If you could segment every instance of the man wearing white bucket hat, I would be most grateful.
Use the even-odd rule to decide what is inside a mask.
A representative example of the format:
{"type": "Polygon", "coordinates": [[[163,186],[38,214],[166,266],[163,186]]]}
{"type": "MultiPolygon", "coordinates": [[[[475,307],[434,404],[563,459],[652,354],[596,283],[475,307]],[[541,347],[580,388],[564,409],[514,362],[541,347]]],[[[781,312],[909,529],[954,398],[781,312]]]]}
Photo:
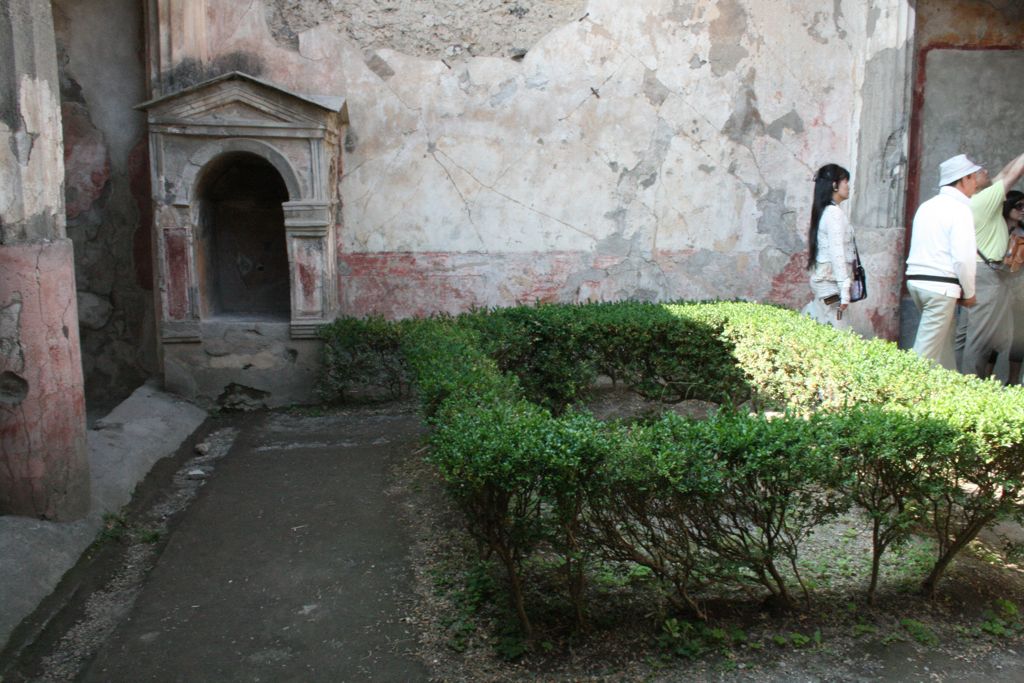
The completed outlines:
{"type": "Polygon", "coordinates": [[[1007,249],[1009,236],[1002,214],[1002,208],[1007,189],[1016,183],[1024,171],[1024,155],[1020,155],[1004,167],[990,183],[986,170],[979,171],[978,190],[970,197],[976,240],[976,288],[977,306],[961,312],[954,345],[959,369],[965,374],[974,374],[983,379],[991,375],[997,356],[1009,354],[1013,336],[1012,293],[1009,280],[1015,275],[1003,264],[1003,257],[1007,249]]]}
{"type": "Polygon", "coordinates": [[[979,188],[981,167],[973,162],[963,153],[940,163],[940,189],[938,194],[925,202],[918,209],[914,217],[906,273],[908,290],[921,315],[913,348],[918,355],[934,360],[947,369],[956,369],[953,349],[954,321],[957,302],[968,308],[975,304],[976,242],[970,198],[979,188]]]}

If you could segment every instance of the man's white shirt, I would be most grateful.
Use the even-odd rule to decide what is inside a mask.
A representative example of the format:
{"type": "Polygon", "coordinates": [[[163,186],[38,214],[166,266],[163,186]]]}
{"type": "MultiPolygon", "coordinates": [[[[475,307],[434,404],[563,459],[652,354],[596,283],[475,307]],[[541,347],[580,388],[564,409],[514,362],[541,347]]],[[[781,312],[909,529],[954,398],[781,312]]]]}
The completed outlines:
{"type": "Polygon", "coordinates": [[[915,287],[955,298],[971,298],[975,293],[976,257],[976,241],[973,216],[969,198],[955,187],[943,186],[937,195],[926,201],[918,209],[913,220],[910,250],[907,259],[906,275],[927,275],[957,278],[963,288],[951,283],[917,280],[911,281],[915,287]]]}

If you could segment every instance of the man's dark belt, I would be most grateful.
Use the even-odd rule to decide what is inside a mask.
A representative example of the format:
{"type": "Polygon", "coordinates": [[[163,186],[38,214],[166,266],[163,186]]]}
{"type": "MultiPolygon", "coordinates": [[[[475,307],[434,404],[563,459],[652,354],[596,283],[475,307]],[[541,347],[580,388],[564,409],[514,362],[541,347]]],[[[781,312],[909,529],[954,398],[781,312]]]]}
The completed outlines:
{"type": "Polygon", "coordinates": [[[1000,271],[1008,270],[1002,259],[994,260],[987,258],[980,250],[976,250],[978,255],[989,269],[996,271],[1000,271]]]}
{"type": "Polygon", "coordinates": [[[945,276],[940,276],[920,274],[906,274],[906,280],[915,280],[939,282],[954,284],[960,286],[960,282],[957,278],[945,276]]]}

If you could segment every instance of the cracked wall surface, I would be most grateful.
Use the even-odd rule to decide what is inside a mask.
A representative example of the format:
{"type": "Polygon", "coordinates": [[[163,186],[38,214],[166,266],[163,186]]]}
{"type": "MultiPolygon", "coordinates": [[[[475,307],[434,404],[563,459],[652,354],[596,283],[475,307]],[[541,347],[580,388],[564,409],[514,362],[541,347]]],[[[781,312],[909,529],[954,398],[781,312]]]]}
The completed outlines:
{"type": "Polygon", "coordinates": [[[89,472],[85,446],[84,401],[71,242],[65,237],[64,168],[53,23],[49,4],[20,0],[9,0],[0,5],[0,83],[0,195],[0,513],[63,521],[83,517],[89,506],[89,472]]]}
{"type": "Polygon", "coordinates": [[[152,299],[152,257],[150,249],[151,208],[148,158],[144,116],[131,108],[145,98],[142,33],[143,19],[140,3],[129,0],[54,0],[53,7],[59,72],[64,143],[65,197],[68,236],[75,245],[75,270],[86,393],[91,404],[104,405],[121,400],[157,370],[152,299]]]}
{"type": "MultiPolygon", "coordinates": [[[[264,78],[300,92],[346,96],[350,119],[340,186],[342,205],[338,231],[339,289],[343,313],[401,316],[537,300],[743,298],[801,307],[810,296],[803,268],[812,174],[822,163],[839,162],[854,171],[854,193],[901,192],[905,161],[904,90],[908,80],[906,0],[872,0],[868,3],[752,0],[555,3],[343,1],[297,2],[201,0],[160,18],[165,29],[186,22],[193,30],[186,45],[163,39],[155,88],[166,90],[186,67],[207,76],[217,72],[219,60],[247,61],[264,78]],[[473,34],[476,47],[453,59],[451,35],[436,28],[464,26],[493,32],[473,34]],[[862,89],[870,78],[873,90],[890,108],[873,113],[862,89]],[[892,138],[898,153],[860,146],[892,138]],[[508,28],[528,19],[534,22],[522,37],[508,28]],[[457,17],[444,25],[424,17],[457,17]]],[[[853,213],[863,254],[878,283],[898,288],[898,264],[889,256],[901,248],[902,204],[882,197],[863,202],[864,219],[853,213]]],[[[863,332],[894,336],[898,295],[876,290],[878,295],[858,308],[853,322],[863,332]]]]}

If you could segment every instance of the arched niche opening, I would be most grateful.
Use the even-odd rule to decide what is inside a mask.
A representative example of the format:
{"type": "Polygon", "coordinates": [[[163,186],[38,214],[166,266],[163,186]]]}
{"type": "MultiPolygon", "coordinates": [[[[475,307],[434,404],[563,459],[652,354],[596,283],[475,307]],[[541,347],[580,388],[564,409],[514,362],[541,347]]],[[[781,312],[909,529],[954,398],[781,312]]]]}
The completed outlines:
{"type": "Polygon", "coordinates": [[[348,117],[343,97],[303,95],[242,73],[232,72],[137,105],[146,112],[150,135],[161,365],[167,389],[209,403],[231,399],[235,386],[255,391],[267,405],[308,402],[319,371],[319,328],[338,314],[336,235],[341,148],[348,117]]]}
{"type": "Polygon", "coordinates": [[[258,155],[246,152],[228,152],[211,160],[201,174],[198,186],[199,219],[197,234],[197,275],[203,316],[230,319],[288,320],[290,316],[290,279],[283,203],[290,199],[284,180],[274,166],[258,155]]]}

